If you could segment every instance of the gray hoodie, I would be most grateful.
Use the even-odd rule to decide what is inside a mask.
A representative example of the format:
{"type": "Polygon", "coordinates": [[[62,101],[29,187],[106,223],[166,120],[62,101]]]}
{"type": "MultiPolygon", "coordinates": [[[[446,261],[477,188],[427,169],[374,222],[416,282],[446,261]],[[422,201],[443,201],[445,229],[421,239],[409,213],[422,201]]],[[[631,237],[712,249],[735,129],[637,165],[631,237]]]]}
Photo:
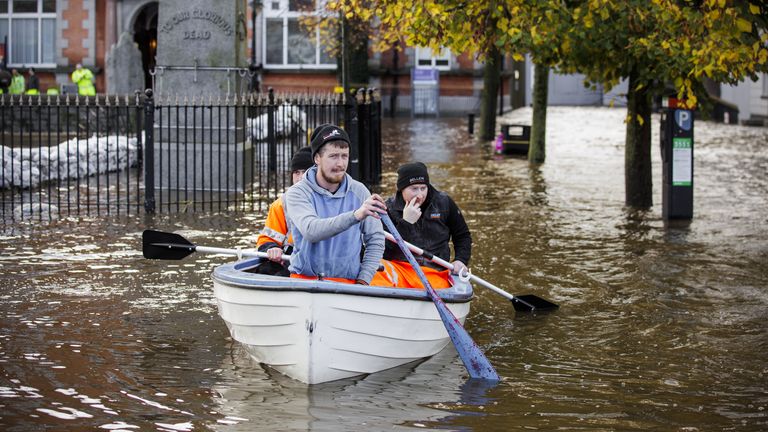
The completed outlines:
{"type": "Polygon", "coordinates": [[[317,184],[316,177],[318,168],[314,166],[305,173],[302,180],[287,190],[283,198],[286,217],[293,237],[294,245],[289,271],[303,275],[360,279],[370,283],[383,255],[385,239],[381,221],[369,216],[359,223],[353,214],[370,195],[365,186],[352,178],[347,174],[336,192],[332,193],[317,184]],[[361,263],[360,256],[364,244],[365,252],[361,263]]]}

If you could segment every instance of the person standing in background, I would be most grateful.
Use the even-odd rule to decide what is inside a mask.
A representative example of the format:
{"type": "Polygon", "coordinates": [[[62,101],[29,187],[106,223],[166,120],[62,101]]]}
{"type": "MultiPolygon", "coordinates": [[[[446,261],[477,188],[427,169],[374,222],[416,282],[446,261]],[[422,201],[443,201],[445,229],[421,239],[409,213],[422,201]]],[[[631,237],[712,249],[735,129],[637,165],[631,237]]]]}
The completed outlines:
{"type": "Polygon", "coordinates": [[[26,94],[33,95],[39,95],[39,80],[35,72],[35,69],[30,67],[28,71],[29,75],[29,79],[26,94]]]}
{"type": "Polygon", "coordinates": [[[95,88],[93,82],[94,76],[92,72],[87,68],[83,68],[82,64],[78,63],[76,66],[76,70],[72,73],[71,78],[73,83],[77,84],[78,88],[78,94],[88,96],[95,96],[96,94],[95,88]]]}
{"type": "Polygon", "coordinates": [[[9,89],[9,94],[23,94],[25,89],[25,81],[23,75],[20,74],[17,69],[13,68],[12,71],[12,80],[9,89]]]}

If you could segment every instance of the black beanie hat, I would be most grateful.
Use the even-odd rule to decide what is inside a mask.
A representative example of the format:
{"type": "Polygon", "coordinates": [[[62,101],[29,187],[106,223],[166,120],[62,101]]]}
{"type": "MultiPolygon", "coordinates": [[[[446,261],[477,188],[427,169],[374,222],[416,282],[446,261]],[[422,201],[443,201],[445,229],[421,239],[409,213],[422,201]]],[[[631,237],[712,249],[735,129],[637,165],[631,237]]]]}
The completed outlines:
{"type": "Polygon", "coordinates": [[[337,126],[329,124],[319,126],[312,134],[310,146],[312,159],[322,146],[329,142],[336,141],[343,141],[351,145],[348,134],[342,129],[337,126]]]}
{"type": "Polygon", "coordinates": [[[310,143],[312,142],[322,129],[328,126],[334,126],[330,123],[324,123],[315,127],[312,132],[309,139],[310,143]]]}
{"type": "Polygon", "coordinates": [[[291,160],[291,172],[299,170],[306,170],[313,166],[314,162],[311,153],[310,147],[303,147],[298,150],[293,156],[291,160]]]}
{"type": "Polygon", "coordinates": [[[412,162],[414,163],[403,164],[397,171],[398,175],[397,184],[397,190],[399,191],[413,184],[429,184],[429,177],[426,165],[421,162],[412,162]]]}

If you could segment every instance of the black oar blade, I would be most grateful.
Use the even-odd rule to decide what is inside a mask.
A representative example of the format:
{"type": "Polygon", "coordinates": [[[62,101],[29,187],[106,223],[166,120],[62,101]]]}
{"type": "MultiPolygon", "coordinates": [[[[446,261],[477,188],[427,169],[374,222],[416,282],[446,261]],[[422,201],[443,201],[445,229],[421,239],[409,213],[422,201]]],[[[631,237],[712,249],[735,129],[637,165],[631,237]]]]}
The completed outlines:
{"type": "Polygon", "coordinates": [[[195,245],[180,235],[174,233],[170,233],[152,230],[145,230],[142,235],[143,249],[143,256],[148,259],[156,259],[179,260],[191,254],[195,251],[195,245]]]}
{"type": "Polygon", "coordinates": [[[544,311],[559,308],[559,305],[553,303],[534,295],[522,295],[518,296],[515,296],[512,302],[515,310],[521,312],[544,311]]]}

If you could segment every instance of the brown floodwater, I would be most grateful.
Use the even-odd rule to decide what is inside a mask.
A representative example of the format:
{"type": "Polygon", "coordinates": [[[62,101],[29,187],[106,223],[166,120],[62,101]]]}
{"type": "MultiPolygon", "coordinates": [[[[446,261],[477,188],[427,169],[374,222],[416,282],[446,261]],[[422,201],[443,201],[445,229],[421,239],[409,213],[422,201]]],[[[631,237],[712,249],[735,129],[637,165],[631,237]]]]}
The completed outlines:
{"type": "MultiPolygon", "coordinates": [[[[428,164],[433,184],[449,193],[462,209],[474,236],[472,268],[476,274],[515,294],[535,294],[561,304],[556,313],[516,314],[509,301],[478,285],[466,328],[504,378],[498,386],[486,387],[470,381],[452,347],[428,360],[359,378],[307,387],[256,363],[231,338],[217,311],[209,274],[229,257],[197,254],[178,262],[142,259],[139,236],[146,227],[179,232],[197,244],[224,247],[247,246],[255,237],[266,215],[238,213],[77,218],[4,226],[0,238],[0,424],[2,431],[160,430],[165,431],[218,430],[311,431],[426,430],[763,431],[768,423],[768,129],[696,122],[694,217],[690,224],[665,224],[661,217],[661,177],[658,144],[658,117],[654,117],[654,206],[645,212],[624,209],[623,109],[554,107],[549,110],[547,163],[532,168],[524,158],[494,156],[490,144],[479,142],[466,133],[466,119],[401,119],[384,121],[384,175],[381,191],[392,192],[399,163],[418,159],[428,164]]],[[[506,116],[512,121],[528,121],[531,110],[519,110],[506,116]]]]}

